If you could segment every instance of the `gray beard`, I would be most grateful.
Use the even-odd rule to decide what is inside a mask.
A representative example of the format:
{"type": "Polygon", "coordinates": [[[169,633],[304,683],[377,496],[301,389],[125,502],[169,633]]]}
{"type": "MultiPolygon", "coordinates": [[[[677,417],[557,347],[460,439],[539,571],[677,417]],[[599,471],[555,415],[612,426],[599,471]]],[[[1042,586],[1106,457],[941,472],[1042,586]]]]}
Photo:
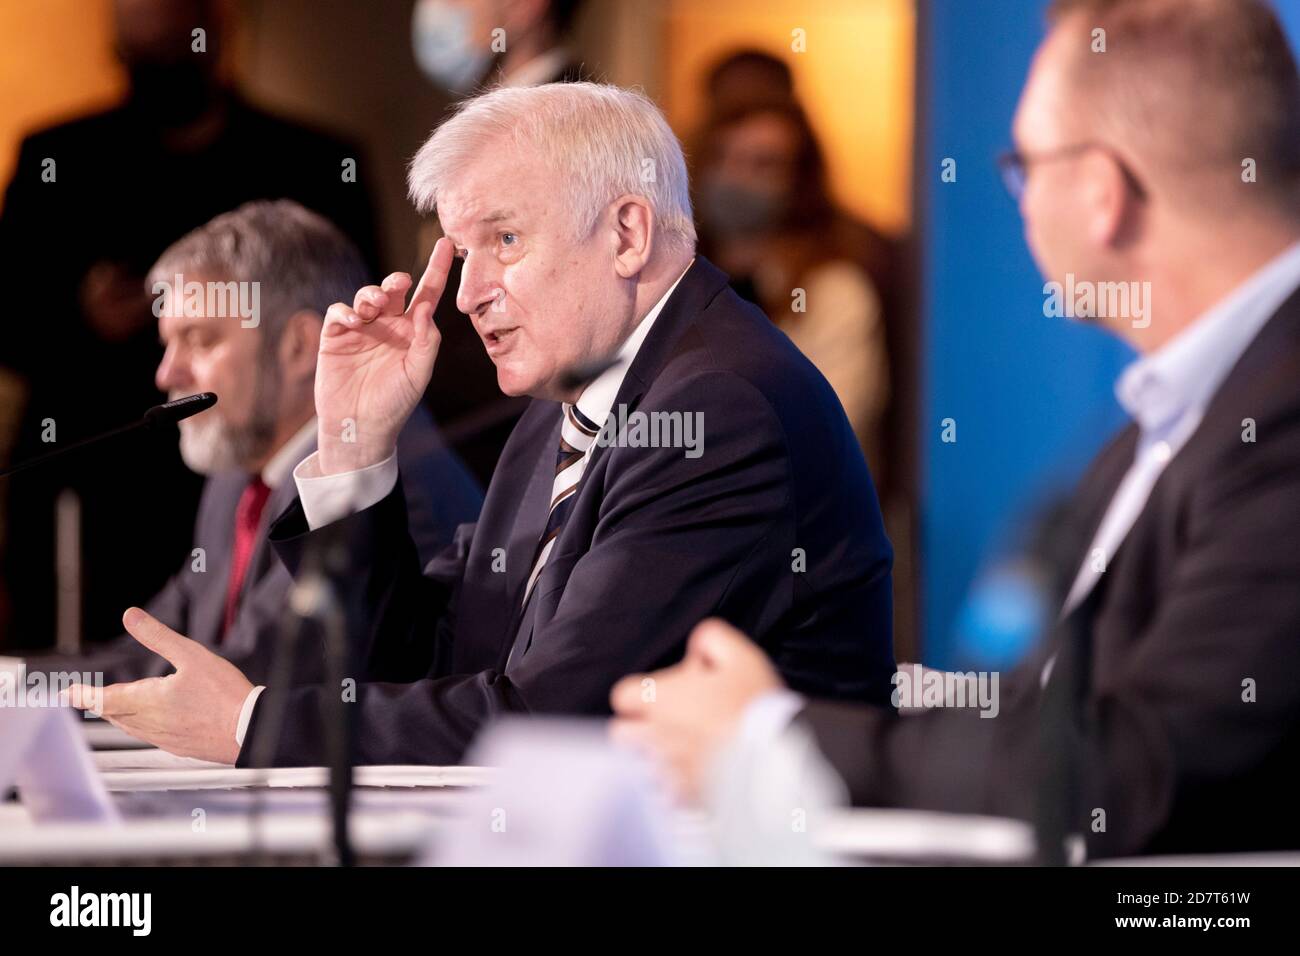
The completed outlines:
{"type": "MultiPolygon", "coordinates": [[[[276,412],[279,402],[280,383],[278,375],[263,368],[257,378],[253,403],[253,415],[248,424],[239,428],[231,428],[225,420],[208,411],[180,423],[180,452],[185,465],[196,473],[206,476],[228,470],[250,470],[250,464],[263,458],[270,449],[275,437],[277,421],[276,412]]],[[[182,396],[170,395],[171,399],[182,396]]]]}

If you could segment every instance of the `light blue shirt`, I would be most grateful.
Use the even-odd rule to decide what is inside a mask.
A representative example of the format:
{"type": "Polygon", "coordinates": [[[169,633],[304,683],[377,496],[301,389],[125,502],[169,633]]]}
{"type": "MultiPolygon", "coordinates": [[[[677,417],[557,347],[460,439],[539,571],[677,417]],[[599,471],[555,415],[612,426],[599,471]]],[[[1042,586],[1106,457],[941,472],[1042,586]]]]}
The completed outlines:
{"type": "MultiPolygon", "coordinates": [[[[1079,571],[1061,613],[1066,614],[1086,596],[1144,508],[1156,479],[1195,431],[1217,389],[1256,336],[1300,284],[1300,243],[1296,243],[1273,259],[1164,346],[1128,365],[1115,385],[1117,399],[1141,429],[1134,460],[1111,501],[1079,571]]],[[[801,697],[787,690],[766,693],[748,705],[736,737],[740,743],[759,748],[787,729],[802,704],[801,697]]],[[[1039,681],[1046,684],[1055,656],[1043,668],[1039,681]]]]}
{"type": "MultiPolygon", "coordinates": [[[[1300,243],[1296,243],[1273,259],[1164,346],[1128,365],[1115,385],[1117,399],[1141,429],[1134,461],[1113,497],[1062,610],[1063,616],[1086,596],[1144,508],[1155,481],[1199,425],[1212,398],[1230,371],[1265,325],[1300,284],[1300,243]]],[[[764,694],[748,705],[735,738],[740,744],[759,749],[788,729],[803,700],[788,689],[764,694]]],[[[1055,656],[1043,668],[1039,680],[1046,684],[1055,656]]]]}
{"type": "Polygon", "coordinates": [[[1300,243],[1295,244],[1269,262],[1167,344],[1127,366],[1114,388],[1119,402],[1141,429],[1134,462],[1117,489],[1080,568],[1061,613],[1068,613],[1087,595],[1144,508],[1156,480],[1199,425],[1210,402],[1226,376],[1271,317],[1300,284],[1300,243]]]}

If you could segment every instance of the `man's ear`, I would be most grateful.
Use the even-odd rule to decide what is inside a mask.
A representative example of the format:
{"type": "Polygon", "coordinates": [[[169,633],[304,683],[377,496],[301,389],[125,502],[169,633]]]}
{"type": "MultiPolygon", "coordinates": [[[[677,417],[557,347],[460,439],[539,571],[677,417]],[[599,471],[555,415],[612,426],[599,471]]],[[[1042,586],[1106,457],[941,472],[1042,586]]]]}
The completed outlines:
{"type": "Polygon", "coordinates": [[[311,310],[301,310],[291,315],[287,321],[279,343],[279,359],[286,381],[310,381],[315,373],[323,322],[322,316],[311,310]]]}
{"type": "Polygon", "coordinates": [[[650,204],[643,196],[625,195],[614,201],[612,205],[615,242],[615,268],[618,275],[624,279],[636,277],[650,260],[653,249],[656,225],[650,204]]]}
{"type": "Polygon", "coordinates": [[[1089,227],[1090,239],[1099,246],[1121,247],[1131,239],[1140,212],[1139,201],[1121,164],[1113,157],[1099,153],[1093,156],[1088,175],[1087,199],[1089,208],[1089,227]]]}

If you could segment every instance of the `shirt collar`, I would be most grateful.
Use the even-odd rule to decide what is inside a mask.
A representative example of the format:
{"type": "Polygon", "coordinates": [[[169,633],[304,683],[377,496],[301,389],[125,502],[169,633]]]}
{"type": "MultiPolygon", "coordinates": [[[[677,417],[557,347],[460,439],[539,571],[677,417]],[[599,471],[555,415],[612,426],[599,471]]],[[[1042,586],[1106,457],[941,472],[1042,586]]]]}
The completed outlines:
{"type": "Polygon", "coordinates": [[[577,401],[578,409],[598,428],[602,427],[610,412],[626,374],[657,317],[695,260],[692,258],[691,262],[673,284],[638,324],[619,350],[617,361],[584,389],[577,401]]]}
{"type": "Polygon", "coordinates": [[[316,438],[317,428],[317,421],[314,416],[296,433],[275,452],[263,467],[260,477],[264,483],[273,490],[286,480],[292,471],[311,451],[316,438]]]}
{"type": "Polygon", "coordinates": [[[1265,324],[1300,283],[1300,241],[1282,252],[1165,345],[1127,366],[1114,388],[1119,402],[1145,432],[1162,431],[1191,410],[1203,411],[1222,381],[1265,324]]]}

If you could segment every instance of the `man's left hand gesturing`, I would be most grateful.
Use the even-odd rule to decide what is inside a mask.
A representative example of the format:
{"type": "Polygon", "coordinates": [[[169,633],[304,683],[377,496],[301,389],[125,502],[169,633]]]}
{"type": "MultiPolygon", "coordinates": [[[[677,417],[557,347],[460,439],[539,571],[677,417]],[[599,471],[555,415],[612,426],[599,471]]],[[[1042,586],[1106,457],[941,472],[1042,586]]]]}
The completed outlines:
{"type": "Polygon", "coordinates": [[[168,661],[176,668],[175,674],[100,688],[76,684],[68,690],[68,702],[73,706],[99,715],[126,732],[177,755],[231,764],[236,762],[240,749],[234,738],[244,701],[253,687],[236,666],[199,644],[174,631],[137,607],[126,610],[122,620],[126,630],[139,642],[168,661]]]}

